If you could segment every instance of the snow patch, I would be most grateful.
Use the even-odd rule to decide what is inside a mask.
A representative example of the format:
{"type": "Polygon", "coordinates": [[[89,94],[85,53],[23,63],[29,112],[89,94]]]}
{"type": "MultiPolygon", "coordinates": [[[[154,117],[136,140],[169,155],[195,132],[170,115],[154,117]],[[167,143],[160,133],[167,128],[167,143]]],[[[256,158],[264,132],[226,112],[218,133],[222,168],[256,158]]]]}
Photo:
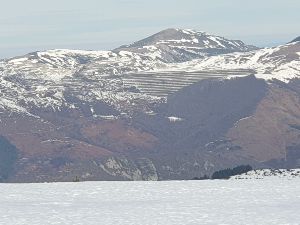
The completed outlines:
{"type": "Polygon", "coordinates": [[[300,178],[300,169],[262,169],[260,170],[253,170],[241,175],[237,175],[230,178],[232,179],[265,179],[276,178],[293,179],[300,178]]]}
{"type": "Polygon", "coordinates": [[[170,122],[178,122],[183,121],[183,119],[178,117],[172,116],[168,117],[167,117],[170,122]]]}

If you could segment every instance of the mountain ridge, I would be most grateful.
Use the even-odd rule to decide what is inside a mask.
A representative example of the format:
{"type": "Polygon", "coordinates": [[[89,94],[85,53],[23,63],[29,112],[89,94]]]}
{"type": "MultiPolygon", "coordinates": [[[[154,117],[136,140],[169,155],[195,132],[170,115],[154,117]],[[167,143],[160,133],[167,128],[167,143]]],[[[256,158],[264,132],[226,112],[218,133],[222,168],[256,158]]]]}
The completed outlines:
{"type": "Polygon", "coordinates": [[[292,42],[299,42],[300,40],[300,36],[291,41],[292,42]]]}
{"type": "MultiPolygon", "coordinates": [[[[244,51],[252,49],[240,42],[232,41],[216,36],[189,30],[170,29],[160,32],[158,36],[164,35],[166,43],[150,46],[144,46],[136,48],[126,48],[110,51],[91,51],[59,49],[29,53],[23,56],[16,57],[9,59],[0,61],[1,84],[4,90],[9,87],[17,93],[24,93],[16,97],[7,96],[2,99],[0,105],[19,111],[26,111],[23,103],[33,105],[39,108],[44,108],[51,107],[57,109],[60,107],[75,107],[71,104],[65,104],[64,93],[69,90],[72,92],[72,86],[81,86],[82,89],[88,91],[86,86],[90,86],[89,89],[95,90],[92,98],[101,100],[108,104],[112,104],[124,112],[129,113],[127,108],[132,106],[122,106],[124,98],[134,99],[138,98],[145,102],[158,102],[158,98],[166,96],[169,92],[173,92],[173,88],[168,91],[156,94],[151,90],[139,86],[139,77],[135,76],[125,75],[134,73],[138,74],[147,71],[155,71],[159,68],[167,68],[168,63],[176,63],[192,59],[207,57],[208,55],[223,54],[226,48],[229,52],[236,51],[244,51]],[[187,47],[186,49],[178,48],[192,45],[192,50],[187,47]],[[32,87],[24,88],[26,83],[31,84],[32,87]],[[194,48],[200,49],[200,52],[195,52],[194,48]],[[175,32],[175,36],[168,42],[170,38],[175,32]],[[50,94],[51,97],[42,97],[50,94]],[[35,95],[34,99],[30,95],[35,95]]],[[[176,87],[180,88],[185,85],[203,79],[201,75],[178,84],[176,87]]],[[[155,78],[154,80],[148,82],[156,82],[155,78]]],[[[167,82],[170,78],[166,77],[167,82]]],[[[172,79],[176,78],[174,75],[172,79]]]]}

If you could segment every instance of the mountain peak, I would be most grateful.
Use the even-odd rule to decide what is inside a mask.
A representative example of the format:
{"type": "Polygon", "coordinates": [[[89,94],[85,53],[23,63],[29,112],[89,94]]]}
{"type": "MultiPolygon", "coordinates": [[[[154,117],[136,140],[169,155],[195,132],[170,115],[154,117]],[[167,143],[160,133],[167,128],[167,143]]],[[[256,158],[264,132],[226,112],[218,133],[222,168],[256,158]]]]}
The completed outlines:
{"type": "Polygon", "coordinates": [[[152,45],[163,44],[167,45],[171,44],[175,44],[181,42],[185,42],[185,44],[188,42],[193,42],[198,43],[198,40],[200,36],[208,35],[204,32],[200,32],[190,29],[186,29],[168,28],[152,35],[146,38],[129,45],[122,46],[119,48],[128,47],[140,47],[152,45]]]}
{"type": "Polygon", "coordinates": [[[150,54],[149,52],[154,56],[160,58],[164,62],[182,62],[190,60],[197,58],[202,58],[206,56],[216,55],[229,53],[234,52],[242,52],[249,51],[257,49],[257,48],[253,46],[249,46],[238,40],[230,40],[223,37],[218,36],[209,34],[205,32],[196,31],[191,29],[184,29],[168,28],[139,41],[132,43],[134,44],[126,45],[122,46],[114,50],[115,52],[126,51],[145,54],[144,53],[150,54]]]}
{"type": "Polygon", "coordinates": [[[172,28],[168,28],[166,29],[161,31],[156,34],[153,35],[169,34],[183,34],[187,35],[206,34],[206,32],[201,31],[197,31],[193,29],[188,29],[172,28]]]}

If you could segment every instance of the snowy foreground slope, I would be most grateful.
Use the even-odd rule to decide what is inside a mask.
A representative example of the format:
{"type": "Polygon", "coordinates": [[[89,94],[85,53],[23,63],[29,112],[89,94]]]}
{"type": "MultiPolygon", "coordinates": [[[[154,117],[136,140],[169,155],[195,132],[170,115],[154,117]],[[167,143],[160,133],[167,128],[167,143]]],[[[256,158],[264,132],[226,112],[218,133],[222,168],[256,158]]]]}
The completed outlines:
{"type": "Polygon", "coordinates": [[[48,225],[52,224],[93,225],[172,225],[187,225],[224,224],[232,225],[236,224],[243,225],[280,225],[285,224],[293,225],[300,224],[300,216],[299,212],[300,204],[300,179],[269,179],[265,180],[194,181],[162,182],[97,182],[75,183],[31,184],[0,184],[0,225],[48,225]]]}

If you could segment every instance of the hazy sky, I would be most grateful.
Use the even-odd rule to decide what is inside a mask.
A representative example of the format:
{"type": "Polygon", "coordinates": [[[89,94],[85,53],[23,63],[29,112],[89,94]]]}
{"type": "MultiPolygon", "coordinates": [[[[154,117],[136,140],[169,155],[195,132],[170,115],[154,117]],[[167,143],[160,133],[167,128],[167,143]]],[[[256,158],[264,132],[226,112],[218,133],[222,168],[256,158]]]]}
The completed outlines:
{"type": "Polygon", "coordinates": [[[32,51],[57,48],[88,49],[102,50],[109,49],[141,39],[166,28],[190,28],[235,39],[240,39],[249,44],[254,44],[260,46],[269,46],[287,42],[300,35],[300,0],[204,0],[94,0],[0,0],[0,58],[23,54],[32,51]]]}

